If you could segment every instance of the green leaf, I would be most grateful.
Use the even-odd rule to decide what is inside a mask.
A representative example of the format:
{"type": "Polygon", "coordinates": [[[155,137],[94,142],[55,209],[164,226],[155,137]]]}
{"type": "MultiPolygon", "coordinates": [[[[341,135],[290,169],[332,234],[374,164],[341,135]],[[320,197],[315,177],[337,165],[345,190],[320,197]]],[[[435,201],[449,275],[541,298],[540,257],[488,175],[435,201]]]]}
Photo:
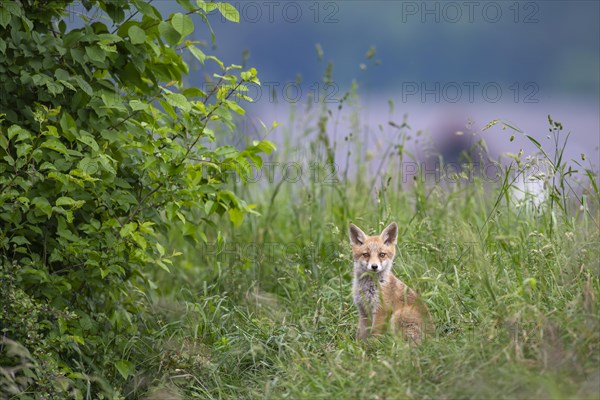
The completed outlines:
{"type": "Polygon", "coordinates": [[[145,16],[151,19],[156,20],[162,20],[160,13],[152,6],[148,3],[146,1],[148,0],[132,0],[132,1],[135,5],[136,8],[145,16]]]}
{"type": "Polygon", "coordinates": [[[599,190],[594,178],[594,174],[592,170],[589,169],[585,169],[585,171],[591,183],[595,193],[598,194],[599,194],[599,190]]]}
{"type": "Polygon", "coordinates": [[[205,205],[204,206],[204,210],[207,215],[210,215],[212,212],[213,207],[215,203],[212,201],[207,201],[205,205]]]}
{"type": "Polygon", "coordinates": [[[9,12],[5,9],[0,7],[0,25],[4,28],[6,28],[10,22],[11,18],[11,16],[9,12]]]}
{"type": "Polygon", "coordinates": [[[11,139],[15,136],[18,135],[20,135],[21,132],[28,132],[20,126],[18,125],[11,125],[8,129],[8,138],[11,139]]]}
{"type": "Polygon", "coordinates": [[[188,98],[201,97],[203,98],[207,96],[205,92],[200,89],[196,87],[192,87],[185,89],[182,93],[188,98]]]}
{"type": "Polygon", "coordinates": [[[96,174],[99,170],[98,162],[94,159],[88,157],[84,157],[78,164],[77,168],[82,171],[87,175],[92,175],[96,174]]]}
{"type": "MultiPolygon", "coordinates": [[[[68,337],[72,339],[75,342],[79,344],[84,345],[85,343],[84,339],[80,336],[74,335],[69,335],[68,337]]],[[[82,375],[83,377],[83,374],[82,375]]]]}
{"type": "Polygon", "coordinates": [[[77,90],[70,82],[63,80],[59,80],[58,82],[65,87],[66,87],[73,91],[77,91],[77,90]]]}
{"type": "Polygon", "coordinates": [[[11,14],[18,16],[22,16],[22,7],[19,3],[15,2],[11,2],[5,1],[6,2],[2,2],[1,7],[3,8],[11,14]]]}
{"type": "Polygon", "coordinates": [[[535,139],[529,135],[526,135],[527,138],[533,143],[534,143],[537,148],[540,149],[542,148],[541,144],[535,139]]]}
{"type": "Polygon", "coordinates": [[[93,90],[89,83],[84,80],[80,75],[75,75],[74,78],[79,86],[87,95],[92,96],[93,94],[93,90]]]}
{"type": "Polygon", "coordinates": [[[243,221],[244,217],[244,214],[241,210],[234,208],[228,210],[231,222],[236,226],[240,226],[243,221]]]}
{"type": "Polygon", "coordinates": [[[25,237],[21,236],[16,236],[11,238],[10,242],[19,245],[31,244],[25,237]]]}
{"type": "Polygon", "coordinates": [[[193,45],[189,45],[188,48],[189,50],[192,54],[200,63],[204,64],[204,59],[205,61],[206,56],[201,50],[193,45]]]}
{"type": "Polygon", "coordinates": [[[128,33],[129,36],[132,44],[141,44],[145,42],[146,40],[146,35],[145,31],[138,26],[134,25],[129,28],[128,33]]]}
{"type": "Polygon", "coordinates": [[[133,232],[132,235],[133,240],[144,250],[147,248],[147,242],[143,236],[137,232],[133,232]]]}
{"type": "Polygon", "coordinates": [[[135,372],[135,367],[133,363],[127,360],[119,360],[114,363],[115,367],[119,373],[123,378],[124,379],[126,379],[135,372]]]}
{"type": "Polygon", "coordinates": [[[168,102],[161,99],[158,99],[159,104],[163,107],[164,110],[168,115],[174,119],[178,118],[177,117],[177,115],[174,109],[168,102]]]}
{"type": "Polygon", "coordinates": [[[171,24],[176,31],[183,37],[190,35],[194,30],[194,25],[190,16],[179,13],[176,13],[171,20],[171,24]]]}
{"type": "Polygon", "coordinates": [[[165,252],[165,250],[163,246],[159,243],[157,242],[156,241],[155,246],[158,252],[161,257],[164,256],[165,252]]]}
{"type": "Polygon", "coordinates": [[[128,102],[133,111],[136,111],[147,110],[149,106],[148,104],[143,102],[139,100],[132,100],[128,102]]]}
{"type": "Polygon", "coordinates": [[[106,44],[111,43],[122,42],[123,40],[121,37],[115,34],[103,33],[105,34],[99,34],[98,37],[102,43],[106,44]]]}
{"type": "Polygon", "coordinates": [[[223,62],[216,57],[214,56],[208,56],[205,58],[213,61],[218,64],[221,69],[224,70],[225,68],[223,62]]]}
{"type": "Polygon", "coordinates": [[[158,29],[160,34],[170,46],[176,46],[179,42],[181,40],[181,36],[168,22],[162,21],[159,25],[158,29]]]}
{"type": "Polygon", "coordinates": [[[69,206],[73,209],[75,209],[79,208],[85,204],[85,200],[75,200],[69,197],[63,196],[64,197],[59,197],[56,201],[56,206],[69,206]]]}
{"type": "Polygon", "coordinates": [[[49,202],[45,197],[35,197],[31,202],[31,204],[35,206],[37,210],[38,209],[49,217],[52,215],[52,207],[49,202]]]}
{"type": "Polygon", "coordinates": [[[239,23],[240,19],[240,16],[238,11],[232,4],[226,3],[217,3],[217,8],[226,19],[233,22],[238,23],[239,23]]]}
{"type": "Polygon", "coordinates": [[[256,78],[257,76],[257,71],[255,68],[250,68],[248,71],[244,71],[240,73],[240,77],[245,81],[251,81],[257,83],[258,83],[256,78]]]}
{"type": "Polygon", "coordinates": [[[124,112],[128,111],[123,105],[123,100],[121,96],[117,93],[112,92],[105,90],[101,92],[100,96],[106,108],[118,110],[124,112]]]}
{"type": "Polygon", "coordinates": [[[81,130],[79,133],[79,136],[77,136],[77,140],[85,144],[95,151],[99,151],[99,147],[93,136],[89,133],[85,131],[81,130]]]}
{"type": "Polygon", "coordinates": [[[91,61],[100,62],[104,62],[106,55],[105,51],[102,50],[99,46],[93,45],[94,46],[89,46],[85,48],[85,51],[87,55],[91,61]]]}
{"type": "Polygon", "coordinates": [[[206,1],[202,0],[197,0],[196,5],[206,13],[209,13],[217,8],[218,4],[217,3],[209,2],[207,3],[206,1]]]}
{"type": "Polygon", "coordinates": [[[271,154],[274,150],[275,152],[276,148],[275,145],[271,142],[267,140],[262,140],[260,141],[256,141],[252,144],[255,146],[261,151],[266,154],[271,154]]]}
{"type": "Polygon", "coordinates": [[[29,19],[23,16],[22,18],[21,16],[21,21],[26,32],[29,33],[32,31],[33,27],[34,26],[32,21],[29,19]]]}
{"type": "Polygon", "coordinates": [[[235,112],[240,115],[245,115],[245,110],[241,107],[234,101],[230,100],[228,100],[223,104],[226,104],[226,106],[235,112]]]}
{"type": "Polygon", "coordinates": [[[61,142],[57,139],[54,138],[50,138],[41,144],[40,147],[50,149],[65,155],[68,155],[68,152],[66,146],[61,142]]]}
{"type": "Polygon", "coordinates": [[[176,0],[179,5],[180,5],[186,10],[190,12],[196,12],[197,10],[197,8],[196,7],[192,5],[190,0],[176,0]]]}
{"type": "Polygon", "coordinates": [[[161,259],[157,259],[156,261],[155,259],[155,263],[161,267],[164,270],[169,273],[170,273],[170,269],[169,268],[161,259]]]}
{"type": "Polygon", "coordinates": [[[60,124],[60,126],[64,134],[68,133],[72,135],[69,136],[65,135],[66,136],[71,140],[71,136],[75,137],[74,136],[77,132],[77,126],[75,121],[69,113],[65,112],[61,115],[60,124]]]}
{"type": "Polygon", "coordinates": [[[121,237],[125,237],[131,235],[137,228],[137,223],[133,222],[126,224],[122,227],[120,231],[120,235],[121,237]]]}
{"type": "Polygon", "coordinates": [[[166,95],[166,99],[169,104],[180,109],[185,112],[187,112],[191,111],[191,104],[184,95],[177,93],[171,93],[166,95]]]}
{"type": "Polygon", "coordinates": [[[48,92],[53,95],[57,95],[63,92],[64,88],[63,86],[55,82],[46,82],[45,84],[48,89],[48,92]]]}

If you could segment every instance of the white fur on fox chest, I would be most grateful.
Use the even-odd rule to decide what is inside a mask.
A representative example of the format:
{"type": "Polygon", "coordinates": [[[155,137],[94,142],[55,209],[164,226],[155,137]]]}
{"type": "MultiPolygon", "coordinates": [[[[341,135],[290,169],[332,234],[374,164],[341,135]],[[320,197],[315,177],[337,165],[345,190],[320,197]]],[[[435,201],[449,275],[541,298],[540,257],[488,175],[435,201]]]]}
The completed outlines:
{"type": "Polygon", "coordinates": [[[380,298],[380,291],[385,281],[379,275],[375,276],[368,274],[363,276],[355,275],[353,283],[353,299],[360,312],[373,314],[379,306],[380,298]],[[379,278],[379,282],[375,281],[379,278]]]}

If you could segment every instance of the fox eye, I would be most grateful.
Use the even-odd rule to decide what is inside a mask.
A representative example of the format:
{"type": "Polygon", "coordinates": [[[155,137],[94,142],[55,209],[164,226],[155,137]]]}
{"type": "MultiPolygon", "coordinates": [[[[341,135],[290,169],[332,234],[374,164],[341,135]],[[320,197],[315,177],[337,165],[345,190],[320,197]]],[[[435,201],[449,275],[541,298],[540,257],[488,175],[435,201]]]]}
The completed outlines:
{"type": "Polygon", "coordinates": [[[369,257],[369,253],[363,253],[362,256],[365,257],[369,257]]]}
{"type": "Polygon", "coordinates": [[[380,253],[379,252],[379,257],[382,258],[384,258],[386,255],[386,253],[382,253],[384,252],[380,253]]]}

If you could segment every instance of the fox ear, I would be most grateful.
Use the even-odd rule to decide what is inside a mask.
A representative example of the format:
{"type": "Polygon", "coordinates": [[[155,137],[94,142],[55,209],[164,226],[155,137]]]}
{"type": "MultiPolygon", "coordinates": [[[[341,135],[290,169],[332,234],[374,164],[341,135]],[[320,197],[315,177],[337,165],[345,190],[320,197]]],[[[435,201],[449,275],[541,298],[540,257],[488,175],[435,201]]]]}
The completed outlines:
{"type": "Polygon", "coordinates": [[[349,235],[351,244],[360,245],[364,244],[366,237],[365,233],[359,228],[355,225],[351,223],[350,222],[349,229],[349,235]]]}
{"type": "Polygon", "coordinates": [[[398,232],[398,228],[397,224],[394,222],[384,229],[380,236],[384,243],[387,244],[393,244],[395,245],[397,241],[398,232]]]}

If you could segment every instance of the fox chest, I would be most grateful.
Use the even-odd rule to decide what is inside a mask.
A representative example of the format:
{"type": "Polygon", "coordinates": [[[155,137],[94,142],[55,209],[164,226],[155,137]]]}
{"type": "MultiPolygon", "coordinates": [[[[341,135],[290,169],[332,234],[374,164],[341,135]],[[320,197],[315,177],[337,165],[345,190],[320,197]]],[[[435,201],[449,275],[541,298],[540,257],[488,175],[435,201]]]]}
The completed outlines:
{"type": "Polygon", "coordinates": [[[361,311],[374,314],[381,308],[382,297],[381,286],[379,285],[371,279],[366,279],[362,280],[355,280],[353,290],[353,299],[355,304],[361,311]]]}

